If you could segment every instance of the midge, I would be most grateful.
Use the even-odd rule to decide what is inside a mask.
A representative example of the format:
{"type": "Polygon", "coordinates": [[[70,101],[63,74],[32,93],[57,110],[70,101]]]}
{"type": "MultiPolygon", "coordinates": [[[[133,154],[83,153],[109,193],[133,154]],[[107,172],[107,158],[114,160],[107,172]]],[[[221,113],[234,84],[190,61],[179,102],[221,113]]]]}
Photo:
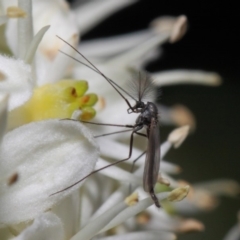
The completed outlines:
{"type": "MultiPolygon", "coordinates": [[[[134,125],[105,124],[100,123],[88,122],[84,122],[86,123],[99,125],[112,126],[131,128],[132,132],[130,138],[130,144],[128,157],[108,165],[99,169],[95,170],[70,186],[57,192],[52,194],[53,195],[57,194],[70,188],[76,185],[88,177],[97,172],[113,165],[126,161],[130,159],[132,155],[133,140],[134,134],[139,135],[148,139],[148,143],[147,150],[136,159],[135,158],[134,162],[144,154],[146,153],[145,165],[144,169],[143,180],[143,187],[145,191],[149,193],[156,207],[160,208],[160,205],[154,191],[154,187],[157,181],[159,171],[160,163],[160,142],[159,131],[158,110],[155,104],[151,102],[143,102],[144,97],[151,91],[153,87],[152,80],[145,72],[139,72],[139,73],[136,79],[134,79],[134,85],[136,92],[136,98],[130,94],[125,90],[119,86],[112,80],[106,76],[93,64],[82,54],[76,49],[64,40],[58,36],[56,36],[76,51],[88,64],[84,63],[73,57],[63,52],[62,53],[77,61],[101,75],[115,90],[125,101],[128,106],[129,107],[127,111],[129,114],[133,113],[137,113],[139,114],[134,125]],[[126,97],[122,94],[124,93],[137,102],[132,106],[126,97]],[[145,127],[146,129],[146,134],[138,132],[145,127]]],[[[100,135],[103,136],[121,132],[125,132],[126,130],[121,131],[107,134],[100,135]]]]}

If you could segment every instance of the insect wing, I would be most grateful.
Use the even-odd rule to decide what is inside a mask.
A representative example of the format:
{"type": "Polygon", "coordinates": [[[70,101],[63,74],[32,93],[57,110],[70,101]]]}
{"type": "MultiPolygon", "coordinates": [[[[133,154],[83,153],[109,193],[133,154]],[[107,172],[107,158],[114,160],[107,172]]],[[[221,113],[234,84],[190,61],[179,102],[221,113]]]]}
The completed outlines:
{"type": "Polygon", "coordinates": [[[153,118],[152,117],[149,129],[148,147],[145,161],[145,165],[143,179],[143,187],[146,192],[147,192],[151,191],[154,187],[154,186],[157,181],[159,171],[160,163],[160,143],[159,128],[159,124],[157,119],[153,118]]]}

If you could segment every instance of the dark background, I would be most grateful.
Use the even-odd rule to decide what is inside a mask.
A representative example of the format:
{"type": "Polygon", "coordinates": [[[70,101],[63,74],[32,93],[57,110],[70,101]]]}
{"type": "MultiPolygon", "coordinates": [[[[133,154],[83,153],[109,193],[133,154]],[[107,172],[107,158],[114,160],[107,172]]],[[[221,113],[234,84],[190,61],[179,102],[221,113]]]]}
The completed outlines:
{"type": "MultiPolygon", "coordinates": [[[[171,1],[143,0],[125,9],[120,11],[100,24],[87,34],[83,36],[83,40],[114,35],[144,29],[153,18],[163,15],[172,15],[177,16],[181,14],[187,15],[189,22],[189,30],[185,37],[179,42],[175,44],[165,44],[163,56],[158,60],[148,66],[148,70],[152,71],[181,68],[190,69],[200,69],[218,72],[223,78],[223,84],[219,87],[212,87],[189,85],[183,85],[162,88],[161,103],[170,106],[180,102],[190,108],[197,120],[197,129],[178,150],[171,151],[166,158],[171,161],[177,160],[185,172],[179,176],[192,183],[220,178],[231,178],[240,182],[240,176],[239,172],[240,164],[239,142],[240,132],[240,115],[239,111],[240,93],[239,47],[240,42],[239,31],[239,18],[238,7],[233,5],[233,1],[221,3],[212,1],[171,1]]],[[[215,240],[223,239],[224,235],[236,222],[236,215],[239,208],[239,197],[234,199],[222,197],[220,206],[214,211],[197,215],[196,218],[204,222],[206,229],[203,233],[192,233],[178,238],[186,240],[194,239],[215,240]]],[[[164,140],[171,128],[163,127],[162,134],[164,140]]]]}

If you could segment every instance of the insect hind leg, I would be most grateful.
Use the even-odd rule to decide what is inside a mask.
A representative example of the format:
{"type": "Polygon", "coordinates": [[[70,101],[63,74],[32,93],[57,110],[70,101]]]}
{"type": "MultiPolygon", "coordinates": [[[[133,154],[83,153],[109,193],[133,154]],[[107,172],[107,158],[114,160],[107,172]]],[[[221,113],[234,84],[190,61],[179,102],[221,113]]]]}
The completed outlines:
{"type": "MultiPolygon", "coordinates": [[[[131,174],[133,172],[135,164],[146,152],[145,150],[141,155],[134,160],[131,168],[131,174]]],[[[142,133],[136,132],[135,132],[137,135],[142,136],[147,138],[147,135],[142,133]]]]}
{"type": "Polygon", "coordinates": [[[137,130],[133,130],[133,132],[131,134],[130,139],[130,143],[129,154],[127,158],[120,160],[116,162],[110,164],[101,168],[95,170],[90,173],[83,178],[69,186],[63,189],[52,194],[49,195],[52,196],[62,192],[71,188],[78,184],[84,180],[88,177],[98,172],[111,166],[116,165],[122,162],[124,162],[130,159],[132,155],[133,140],[133,136],[136,131],[140,129],[135,129],[137,130]]]}
{"type": "MultiPolygon", "coordinates": [[[[133,171],[135,162],[139,160],[146,152],[145,150],[143,153],[142,153],[133,161],[131,169],[131,174],[133,171]]],[[[132,191],[132,186],[133,185],[129,184],[129,196],[132,191]]]]}

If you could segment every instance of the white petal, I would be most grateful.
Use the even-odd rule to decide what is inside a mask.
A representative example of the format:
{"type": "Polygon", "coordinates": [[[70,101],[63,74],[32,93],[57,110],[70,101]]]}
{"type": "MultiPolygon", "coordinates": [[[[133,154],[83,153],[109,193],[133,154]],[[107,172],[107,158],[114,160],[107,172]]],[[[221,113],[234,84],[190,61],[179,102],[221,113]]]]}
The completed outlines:
{"type": "Polygon", "coordinates": [[[185,199],[181,202],[174,203],[174,211],[178,213],[179,214],[189,215],[193,215],[197,213],[202,212],[203,209],[201,209],[192,202],[194,201],[190,201],[187,199],[185,199]]]}
{"type": "MultiPolygon", "coordinates": [[[[125,67],[130,65],[130,66],[135,64],[135,60],[136,61],[140,58],[145,56],[151,50],[156,48],[157,46],[162,44],[168,40],[169,36],[169,34],[167,33],[162,33],[164,34],[160,34],[153,37],[143,43],[138,45],[125,53],[125,52],[114,58],[110,59],[107,63],[108,64],[111,66],[125,67]]],[[[143,64],[142,61],[141,64],[143,64]]]]}
{"type": "Polygon", "coordinates": [[[123,234],[107,237],[101,238],[97,240],[123,240],[121,239],[128,240],[175,240],[176,238],[176,237],[173,233],[161,231],[141,231],[137,232],[133,232],[125,234],[123,234]]]}
{"type": "Polygon", "coordinates": [[[165,172],[169,174],[175,174],[180,172],[181,170],[181,169],[178,165],[162,160],[161,163],[161,171],[165,172]]]}
{"type": "Polygon", "coordinates": [[[120,212],[124,210],[127,206],[124,202],[120,202],[120,203],[116,205],[92,221],[87,225],[82,228],[76,235],[71,238],[71,240],[72,240],[91,239],[94,236],[103,228],[120,212]]]}
{"type": "Polygon", "coordinates": [[[190,130],[189,126],[184,126],[177,128],[170,133],[168,137],[168,141],[175,147],[173,148],[178,148],[184,141],[188,135],[189,134],[189,130],[190,130]]]}
{"type": "Polygon", "coordinates": [[[217,180],[213,180],[205,182],[201,182],[197,184],[194,184],[194,189],[204,189],[204,190],[209,192],[211,195],[218,196],[228,196],[233,197],[237,196],[240,192],[240,186],[238,182],[231,179],[215,179],[217,180]]]}
{"type": "Polygon", "coordinates": [[[171,149],[172,145],[169,141],[166,141],[162,143],[161,146],[161,159],[167,154],[170,149],[171,149]]]}
{"type": "Polygon", "coordinates": [[[200,84],[205,85],[216,86],[220,85],[221,81],[221,77],[216,73],[197,70],[186,70],[178,69],[180,70],[165,71],[153,73],[152,75],[154,79],[154,83],[156,86],[160,86],[176,84],[200,84]]]}
{"type": "Polygon", "coordinates": [[[79,49],[83,54],[89,58],[94,57],[101,57],[99,58],[107,57],[120,53],[137,45],[146,40],[154,34],[149,30],[143,30],[137,32],[111,37],[93,40],[86,41],[82,41],[79,47],[79,49]]]}
{"type": "Polygon", "coordinates": [[[160,115],[161,124],[166,125],[174,125],[181,126],[188,125],[190,126],[190,130],[193,131],[196,127],[196,120],[193,113],[186,106],[179,104],[174,105],[170,107],[164,106],[160,104],[157,104],[157,105],[160,115]]]}
{"type": "Polygon", "coordinates": [[[6,41],[8,46],[11,50],[15,57],[16,55],[17,57],[18,51],[18,19],[10,19],[12,20],[7,21],[5,33],[6,37],[6,41]]]}
{"type": "Polygon", "coordinates": [[[146,228],[149,229],[153,229],[167,231],[176,232],[176,231],[180,226],[182,224],[183,220],[182,218],[175,215],[170,215],[163,210],[161,211],[155,211],[157,210],[153,207],[150,207],[148,210],[151,215],[151,217],[150,221],[146,224],[146,228]]]}
{"type": "MultiPolygon", "coordinates": [[[[17,56],[18,54],[18,19],[16,18],[12,18],[8,20],[6,25],[5,32],[6,41],[14,56],[17,56]]],[[[7,8],[11,6],[17,6],[18,4],[17,0],[10,0],[6,1],[1,1],[2,6],[5,12],[7,12],[7,8]]]]}
{"type": "Polygon", "coordinates": [[[80,191],[81,201],[81,207],[80,212],[81,214],[80,219],[81,227],[85,226],[96,210],[96,208],[102,203],[100,202],[105,202],[108,197],[111,193],[112,189],[116,187],[116,182],[110,180],[109,178],[99,174],[94,174],[94,175],[87,179],[87,181],[85,182],[83,190],[80,191]]]}
{"type": "Polygon", "coordinates": [[[102,198],[101,192],[102,194],[102,188],[105,188],[105,186],[99,186],[99,177],[102,177],[97,174],[95,174],[89,178],[85,183],[83,191],[80,191],[81,202],[80,207],[80,225],[81,227],[85,226],[94,212],[96,208],[96,207],[102,200],[101,196],[102,198]]]}
{"type": "Polygon", "coordinates": [[[29,64],[31,64],[32,63],[37,49],[39,44],[41,41],[44,35],[49,28],[51,26],[46,26],[44,27],[40,30],[39,31],[34,37],[27,51],[25,56],[24,57],[24,61],[29,64]]]}
{"type": "Polygon", "coordinates": [[[6,23],[8,19],[7,16],[0,16],[0,26],[6,23]]]}
{"type": "Polygon", "coordinates": [[[179,183],[177,182],[178,181],[168,175],[167,173],[161,171],[161,167],[160,169],[160,173],[162,178],[167,180],[169,182],[169,186],[173,187],[171,188],[175,188],[179,187],[179,183]]]}
{"type": "MultiPolygon", "coordinates": [[[[179,18],[173,17],[169,17],[163,16],[165,17],[160,17],[154,20],[150,25],[149,29],[144,30],[136,32],[124,34],[122,35],[105,38],[87,41],[81,43],[79,47],[81,52],[88,57],[100,58],[117,54],[137,46],[157,34],[164,36],[170,36],[175,23],[178,22],[179,18]]],[[[147,57],[145,53],[143,57],[147,57]]],[[[156,49],[153,50],[156,52],[156,49]]]]}
{"type": "MultiPolygon", "coordinates": [[[[43,75],[40,71],[39,74],[38,81],[38,85],[41,85],[58,81],[64,76],[65,76],[70,66],[71,61],[70,61],[69,57],[66,56],[60,52],[58,52],[58,53],[53,61],[49,62],[46,61],[41,64],[45,64],[45,68],[46,70],[43,75]]],[[[73,56],[77,53],[60,39],[55,36],[56,40],[57,41],[64,45],[61,49],[63,52],[72,56],[73,56]]],[[[66,41],[73,46],[77,46],[78,39],[77,35],[71,35],[66,41]]],[[[57,49],[60,50],[60,49],[61,48],[57,49]]]]}
{"type": "Polygon", "coordinates": [[[101,205],[97,211],[96,210],[94,214],[91,218],[91,220],[95,219],[96,218],[105,212],[112,207],[113,207],[117,204],[125,199],[125,198],[129,193],[129,186],[125,185],[123,185],[117,189],[112,195],[108,197],[106,201],[101,205]]]}
{"type": "Polygon", "coordinates": [[[45,35],[39,46],[39,50],[44,54],[50,58],[53,58],[58,51],[58,50],[63,44],[56,36],[56,35],[64,37],[65,39],[69,39],[72,36],[78,34],[78,30],[75,17],[73,13],[70,9],[66,1],[62,0],[52,1],[43,1],[33,0],[33,8],[34,24],[35,34],[46,25],[50,25],[51,27],[45,35]]]}
{"type": "Polygon", "coordinates": [[[33,224],[31,225],[23,231],[20,235],[13,239],[14,240],[48,240],[52,239],[63,240],[65,239],[63,226],[61,221],[55,214],[48,212],[42,214],[34,220],[33,224]]]}
{"type": "Polygon", "coordinates": [[[0,72],[2,72],[6,77],[7,78],[0,82],[0,95],[2,94],[11,93],[9,100],[9,110],[11,110],[21,105],[29,99],[32,93],[32,88],[33,88],[32,84],[31,75],[31,67],[23,62],[22,60],[18,60],[4,56],[0,55],[0,72]]]}
{"type": "Polygon", "coordinates": [[[77,18],[79,29],[80,29],[82,34],[86,32],[90,29],[94,27],[95,25],[99,24],[99,22],[105,19],[114,12],[131,4],[132,4],[138,0],[123,0],[119,1],[113,0],[105,0],[103,1],[88,1],[85,5],[81,5],[80,7],[76,9],[75,14],[79,17],[77,18]]]}
{"type": "Polygon", "coordinates": [[[64,226],[65,234],[65,238],[68,239],[75,234],[78,230],[80,223],[79,224],[80,206],[80,199],[79,192],[77,191],[70,195],[66,198],[61,201],[60,202],[57,206],[53,207],[52,212],[53,212],[61,219],[62,223],[64,226]]]}
{"type": "Polygon", "coordinates": [[[5,133],[7,121],[7,110],[8,100],[8,96],[6,95],[2,97],[4,98],[2,100],[1,98],[0,107],[0,143],[1,143],[4,132],[5,133]]]}
{"type": "Polygon", "coordinates": [[[18,0],[18,5],[22,10],[26,12],[26,17],[25,17],[18,21],[18,54],[17,56],[23,60],[27,52],[27,50],[32,40],[33,36],[33,21],[32,16],[33,18],[32,11],[32,1],[30,0],[18,0]]]}
{"type": "Polygon", "coordinates": [[[92,171],[98,158],[98,148],[92,136],[86,128],[79,122],[71,121],[50,120],[46,121],[36,122],[22,126],[6,134],[2,142],[0,161],[0,173],[1,177],[0,188],[0,213],[2,223],[16,223],[34,218],[40,213],[50,208],[65,196],[72,192],[82,184],[80,184],[61,193],[50,196],[58,191],[63,189],[76,182],[92,171]],[[14,174],[18,174],[18,180],[10,186],[6,184],[9,178],[14,174]]]}
{"type": "Polygon", "coordinates": [[[171,35],[170,36],[169,42],[172,43],[174,43],[180,40],[185,34],[187,30],[188,26],[188,21],[186,16],[184,15],[180,15],[176,20],[173,26],[171,35]]]}
{"type": "MultiPolygon", "coordinates": [[[[150,206],[153,205],[153,202],[151,198],[149,197],[147,198],[142,200],[137,203],[136,205],[128,207],[116,216],[108,225],[103,228],[100,232],[104,232],[122,223],[131,217],[134,216],[140,212],[144,210],[150,206]]],[[[169,194],[167,192],[163,193],[157,194],[157,196],[160,201],[168,197],[169,194]]]]}

